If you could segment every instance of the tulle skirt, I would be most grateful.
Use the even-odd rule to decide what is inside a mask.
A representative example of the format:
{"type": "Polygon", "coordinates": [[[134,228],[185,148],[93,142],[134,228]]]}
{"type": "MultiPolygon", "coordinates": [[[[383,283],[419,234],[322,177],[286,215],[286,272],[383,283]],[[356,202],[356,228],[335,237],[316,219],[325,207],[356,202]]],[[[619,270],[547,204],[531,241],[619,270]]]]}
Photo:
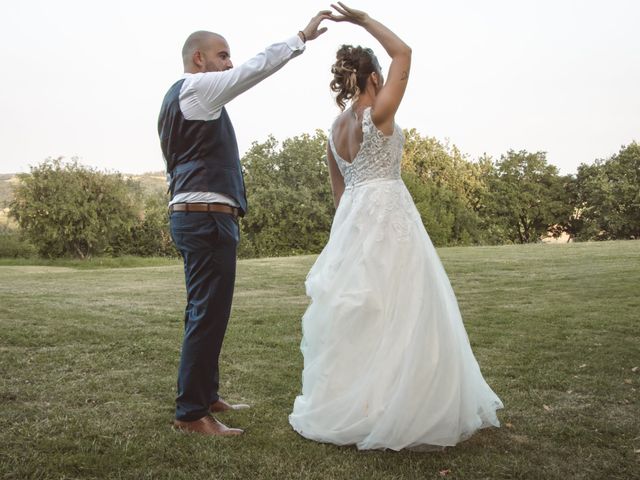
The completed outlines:
{"type": "Polygon", "coordinates": [[[328,243],[309,272],[305,285],[311,302],[302,320],[303,334],[301,349],[304,359],[302,394],[297,397],[288,421],[297,432],[308,439],[340,445],[356,444],[359,449],[428,449],[454,445],[484,427],[500,425],[495,412],[503,403],[486,383],[471,349],[453,290],[409,193],[401,180],[375,180],[345,190],[336,213],[328,243]]]}

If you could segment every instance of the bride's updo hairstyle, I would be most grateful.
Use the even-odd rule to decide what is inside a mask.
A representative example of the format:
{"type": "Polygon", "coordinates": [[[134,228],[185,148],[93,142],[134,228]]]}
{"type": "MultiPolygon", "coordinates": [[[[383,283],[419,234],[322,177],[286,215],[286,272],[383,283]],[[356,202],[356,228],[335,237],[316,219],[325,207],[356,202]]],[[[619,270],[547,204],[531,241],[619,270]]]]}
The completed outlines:
{"type": "Polygon", "coordinates": [[[380,68],[378,61],[370,48],[354,47],[350,45],[344,45],[337,51],[336,58],[336,62],[332,65],[331,70],[334,77],[330,84],[331,90],[337,93],[335,100],[341,110],[344,110],[347,100],[356,99],[361,91],[365,90],[368,76],[374,72],[379,72],[380,68]]]}

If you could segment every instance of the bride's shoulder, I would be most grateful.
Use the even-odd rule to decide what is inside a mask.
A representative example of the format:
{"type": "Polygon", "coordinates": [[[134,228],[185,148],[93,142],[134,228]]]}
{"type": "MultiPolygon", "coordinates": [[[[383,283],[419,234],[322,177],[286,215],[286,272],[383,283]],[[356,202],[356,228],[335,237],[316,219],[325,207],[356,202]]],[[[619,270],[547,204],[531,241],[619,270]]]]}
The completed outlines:
{"type": "Polygon", "coordinates": [[[334,120],[331,128],[333,129],[338,128],[344,127],[344,125],[348,122],[350,118],[349,109],[347,109],[339,114],[334,120]]]}
{"type": "Polygon", "coordinates": [[[344,134],[350,130],[350,116],[347,109],[345,111],[338,115],[334,120],[331,127],[331,131],[335,140],[342,137],[344,134]]]}
{"type": "Polygon", "coordinates": [[[363,130],[368,130],[378,135],[382,135],[386,137],[390,136],[394,133],[396,126],[394,117],[383,119],[377,117],[374,107],[369,107],[366,112],[363,119],[363,130]]]}

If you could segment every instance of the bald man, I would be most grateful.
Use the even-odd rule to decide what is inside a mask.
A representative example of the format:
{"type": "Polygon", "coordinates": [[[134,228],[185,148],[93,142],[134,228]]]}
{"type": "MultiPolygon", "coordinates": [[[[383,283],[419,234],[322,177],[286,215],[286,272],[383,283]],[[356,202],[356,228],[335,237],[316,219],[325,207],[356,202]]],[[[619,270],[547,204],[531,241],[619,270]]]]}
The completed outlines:
{"type": "Polygon", "coordinates": [[[210,414],[248,407],[247,405],[229,405],[218,394],[219,381],[218,360],[230,313],[235,279],[237,246],[239,239],[238,217],[246,214],[247,206],[239,154],[234,130],[225,108],[229,101],[277,71],[291,59],[304,51],[306,42],[318,38],[327,28],[319,28],[321,22],[330,17],[330,11],[322,11],[312,18],[308,25],[295,36],[272,46],[240,66],[233,68],[229,46],[223,36],[212,32],[198,31],[188,36],[182,51],[185,75],[168,90],[162,105],[158,125],[161,146],[167,169],[171,199],[169,204],[172,239],[183,257],[187,298],[184,320],[184,336],[178,373],[175,427],[180,430],[211,435],[231,436],[243,433],[240,429],[227,427],[210,414]]]}

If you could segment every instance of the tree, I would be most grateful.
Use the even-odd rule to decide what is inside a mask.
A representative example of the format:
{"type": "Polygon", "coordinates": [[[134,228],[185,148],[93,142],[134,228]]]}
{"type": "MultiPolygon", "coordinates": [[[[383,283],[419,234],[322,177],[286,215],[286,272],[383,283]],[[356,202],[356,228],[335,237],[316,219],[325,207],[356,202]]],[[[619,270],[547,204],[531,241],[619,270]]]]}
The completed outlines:
{"type": "Polygon", "coordinates": [[[22,233],[18,230],[9,227],[8,225],[0,224],[0,258],[15,258],[24,257],[26,258],[34,256],[36,252],[34,247],[24,239],[22,233]]]}
{"type": "Polygon", "coordinates": [[[460,214],[464,209],[460,201],[450,190],[437,186],[430,182],[426,182],[413,172],[405,172],[402,176],[407,187],[421,216],[422,221],[434,245],[441,246],[454,243],[454,226],[460,214]]]}
{"type": "Polygon", "coordinates": [[[490,176],[489,183],[490,194],[487,200],[487,206],[484,215],[493,219],[498,225],[498,230],[502,229],[507,240],[516,243],[526,243],[537,242],[544,235],[550,233],[558,235],[557,225],[565,225],[573,211],[566,186],[568,179],[560,176],[556,167],[547,164],[545,152],[530,153],[524,150],[517,152],[510,150],[496,164],[494,173],[490,176]]]}
{"type": "Polygon", "coordinates": [[[597,160],[591,165],[583,164],[579,166],[576,181],[576,204],[580,212],[581,228],[577,233],[578,238],[599,240],[616,239],[640,239],[640,144],[633,142],[629,145],[622,147],[619,153],[606,160],[597,160]]]}
{"type": "Polygon", "coordinates": [[[123,254],[142,256],[151,256],[170,257],[180,255],[172,241],[169,224],[168,195],[164,192],[155,190],[147,193],[144,198],[144,210],[142,215],[136,218],[135,222],[130,228],[128,232],[123,232],[124,236],[111,243],[110,247],[111,253],[118,255],[123,254]]]}
{"type": "Polygon", "coordinates": [[[422,137],[413,129],[405,132],[405,142],[403,156],[403,179],[415,202],[424,224],[434,244],[439,245],[481,243],[483,238],[483,233],[480,228],[480,218],[478,213],[481,208],[487,186],[482,178],[483,164],[470,162],[455,146],[450,147],[442,144],[434,138],[422,137]]]}
{"type": "Polygon", "coordinates": [[[240,256],[272,256],[319,252],[327,241],[334,211],[326,161],[326,135],[318,129],[313,136],[306,134],[285,140],[281,145],[271,136],[265,143],[254,143],[242,160],[244,170],[249,212],[241,222],[240,256]]]}
{"type": "Polygon", "coordinates": [[[40,255],[48,257],[73,256],[83,258],[103,252],[116,237],[125,236],[141,212],[135,206],[136,201],[129,184],[120,174],[107,174],[78,164],[77,158],[66,164],[61,158],[49,159],[31,169],[30,174],[18,174],[18,183],[14,190],[14,200],[10,203],[11,214],[16,220],[27,238],[37,249],[40,255]]]}

